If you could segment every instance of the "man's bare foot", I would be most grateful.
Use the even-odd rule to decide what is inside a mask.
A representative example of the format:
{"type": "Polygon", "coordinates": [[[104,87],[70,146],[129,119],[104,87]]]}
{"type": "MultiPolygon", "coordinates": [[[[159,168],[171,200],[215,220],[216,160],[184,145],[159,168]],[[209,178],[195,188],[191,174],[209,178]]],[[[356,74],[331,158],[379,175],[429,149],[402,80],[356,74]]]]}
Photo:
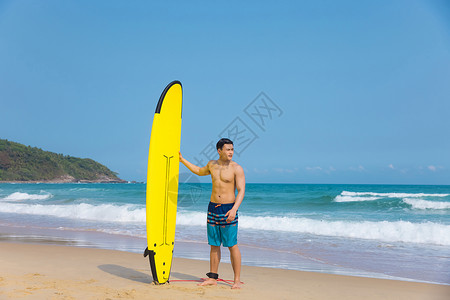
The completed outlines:
{"type": "Polygon", "coordinates": [[[239,281],[235,281],[231,288],[234,289],[241,289],[241,284],[243,284],[239,281]]]}
{"type": "Polygon", "coordinates": [[[217,281],[216,280],[212,278],[209,278],[200,283],[196,285],[201,286],[217,285],[217,281]]]}

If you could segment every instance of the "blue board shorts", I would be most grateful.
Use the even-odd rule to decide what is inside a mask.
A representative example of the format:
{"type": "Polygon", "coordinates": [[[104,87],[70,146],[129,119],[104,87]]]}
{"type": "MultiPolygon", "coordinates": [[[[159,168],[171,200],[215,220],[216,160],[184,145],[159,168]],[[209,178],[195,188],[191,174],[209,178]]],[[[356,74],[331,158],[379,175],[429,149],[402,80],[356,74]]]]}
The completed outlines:
{"type": "Polygon", "coordinates": [[[208,244],[214,246],[220,246],[222,243],[224,247],[231,247],[237,244],[238,220],[238,214],[236,213],[235,219],[228,223],[226,220],[225,214],[234,206],[234,203],[225,204],[221,204],[210,202],[208,207],[207,226],[208,244]]]}

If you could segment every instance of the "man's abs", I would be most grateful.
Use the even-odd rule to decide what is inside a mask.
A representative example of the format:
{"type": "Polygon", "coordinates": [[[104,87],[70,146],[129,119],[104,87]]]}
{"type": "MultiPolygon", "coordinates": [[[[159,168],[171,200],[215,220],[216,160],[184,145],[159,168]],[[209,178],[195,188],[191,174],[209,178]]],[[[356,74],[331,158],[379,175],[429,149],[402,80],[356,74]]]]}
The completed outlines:
{"type": "Polygon", "coordinates": [[[218,203],[222,204],[233,203],[235,202],[234,185],[230,188],[231,187],[216,186],[215,187],[213,183],[213,187],[211,197],[211,202],[218,203]]]}

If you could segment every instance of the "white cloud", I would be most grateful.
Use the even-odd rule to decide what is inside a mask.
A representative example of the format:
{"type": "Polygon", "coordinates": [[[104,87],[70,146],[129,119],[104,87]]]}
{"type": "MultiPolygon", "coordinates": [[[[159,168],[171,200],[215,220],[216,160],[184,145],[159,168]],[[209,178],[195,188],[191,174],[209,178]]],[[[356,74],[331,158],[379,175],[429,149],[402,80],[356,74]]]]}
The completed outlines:
{"type": "Polygon", "coordinates": [[[357,171],[361,172],[367,170],[361,165],[357,166],[359,167],[350,167],[349,170],[353,171],[357,171]]]}
{"type": "Polygon", "coordinates": [[[262,169],[254,168],[253,171],[257,174],[268,174],[269,172],[269,170],[267,169],[262,169]]]}
{"type": "Polygon", "coordinates": [[[274,171],[280,173],[294,173],[298,171],[298,168],[289,169],[287,168],[275,168],[274,171]]]}
{"type": "Polygon", "coordinates": [[[388,167],[393,170],[396,168],[392,165],[394,164],[389,164],[389,166],[388,167]]]}
{"type": "Polygon", "coordinates": [[[427,168],[429,170],[433,172],[435,172],[441,169],[444,169],[444,167],[440,166],[429,165],[427,168]]]}
{"type": "Polygon", "coordinates": [[[336,171],[336,169],[332,166],[325,168],[318,166],[310,167],[312,166],[308,166],[304,168],[306,169],[305,170],[312,172],[322,172],[328,174],[332,174],[330,173],[336,171]]]}
{"type": "Polygon", "coordinates": [[[306,166],[308,167],[304,168],[308,171],[321,171],[322,169],[323,168],[319,166],[313,167],[306,166]]]}

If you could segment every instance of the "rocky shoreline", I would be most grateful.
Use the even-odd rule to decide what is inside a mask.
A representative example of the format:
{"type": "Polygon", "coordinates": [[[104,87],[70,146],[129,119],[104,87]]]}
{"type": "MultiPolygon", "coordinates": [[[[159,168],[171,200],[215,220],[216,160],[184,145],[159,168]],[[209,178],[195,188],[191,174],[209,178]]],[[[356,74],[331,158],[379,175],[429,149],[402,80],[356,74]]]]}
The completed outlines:
{"type": "Polygon", "coordinates": [[[29,183],[53,183],[57,184],[68,183],[128,183],[128,181],[120,179],[114,178],[109,177],[104,175],[100,175],[97,180],[82,180],[84,179],[79,180],[69,175],[66,175],[50,180],[44,180],[22,181],[0,181],[0,183],[14,183],[18,184],[29,183]]]}

